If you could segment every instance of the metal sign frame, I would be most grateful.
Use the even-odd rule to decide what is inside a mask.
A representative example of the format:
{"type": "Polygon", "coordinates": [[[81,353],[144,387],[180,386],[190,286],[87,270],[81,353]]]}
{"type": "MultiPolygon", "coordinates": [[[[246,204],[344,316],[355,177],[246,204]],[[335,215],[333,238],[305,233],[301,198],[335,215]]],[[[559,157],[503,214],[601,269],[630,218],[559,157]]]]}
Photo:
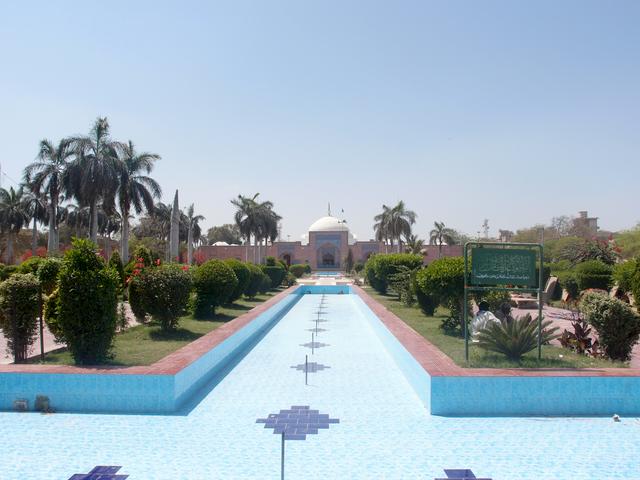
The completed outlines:
{"type": "Polygon", "coordinates": [[[536,243],[492,242],[482,242],[476,241],[465,243],[464,250],[464,299],[463,314],[465,349],[465,359],[468,363],[469,357],[468,318],[468,293],[475,291],[503,291],[525,293],[537,293],[538,307],[538,316],[537,320],[538,328],[538,359],[541,360],[542,332],[542,306],[543,278],[544,274],[543,265],[543,245],[536,243]],[[510,287],[499,285],[478,285],[470,284],[471,272],[469,268],[469,253],[473,254],[473,250],[478,248],[507,249],[517,249],[530,251],[537,250],[538,254],[538,288],[510,287]]]}

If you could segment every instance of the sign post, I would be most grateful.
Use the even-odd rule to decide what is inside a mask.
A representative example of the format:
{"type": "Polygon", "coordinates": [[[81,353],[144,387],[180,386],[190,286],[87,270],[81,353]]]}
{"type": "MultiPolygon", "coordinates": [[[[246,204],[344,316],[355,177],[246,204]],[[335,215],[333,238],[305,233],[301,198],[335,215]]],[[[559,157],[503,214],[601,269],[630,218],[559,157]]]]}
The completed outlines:
{"type": "Polygon", "coordinates": [[[541,339],[543,276],[543,248],[542,244],[523,243],[466,242],[464,252],[464,316],[465,360],[469,361],[468,324],[468,293],[474,291],[488,291],[492,290],[527,293],[536,293],[538,301],[538,359],[541,359],[541,339]]]}

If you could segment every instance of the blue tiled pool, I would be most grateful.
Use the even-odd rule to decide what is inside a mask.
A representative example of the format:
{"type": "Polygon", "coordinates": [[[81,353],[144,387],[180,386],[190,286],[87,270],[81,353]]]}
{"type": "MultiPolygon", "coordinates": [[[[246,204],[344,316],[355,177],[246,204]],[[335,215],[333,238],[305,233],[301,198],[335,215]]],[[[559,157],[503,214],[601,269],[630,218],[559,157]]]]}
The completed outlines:
{"type": "Polygon", "coordinates": [[[490,477],[496,480],[531,479],[617,479],[640,478],[640,419],[623,417],[618,424],[607,418],[468,418],[431,416],[425,405],[430,399],[418,397],[389,347],[358,296],[345,294],[326,294],[324,304],[322,330],[312,332],[322,295],[302,294],[299,300],[251,351],[216,386],[204,391],[198,404],[183,415],[131,415],[0,413],[3,448],[0,458],[0,478],[10,480],[68,479],[74,473],[91,471],[96,465],[119,465],[131,480],[198,479],[262,479],[280,477],[280,436],[256,421],[294,406],[307,406],[340,422],[306,436],[304,441],[287,441],[286,469],[287,479],[431,479],[442,476],[443,469],[469,468],[479,477],[490,477]],[[326,367],[309,374],[307,387],[299,367],[308,355],[308,361],[326,367]],[[311,333],[316,341],[327,345],[313,351],[301,345],[311,342],[311,333]]]}

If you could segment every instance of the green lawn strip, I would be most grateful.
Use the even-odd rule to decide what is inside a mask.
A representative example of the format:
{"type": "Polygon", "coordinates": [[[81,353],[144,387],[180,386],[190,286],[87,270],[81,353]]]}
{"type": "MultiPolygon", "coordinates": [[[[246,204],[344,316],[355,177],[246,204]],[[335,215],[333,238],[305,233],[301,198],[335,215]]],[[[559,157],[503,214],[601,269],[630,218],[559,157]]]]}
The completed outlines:
{"type": "Polygon", "coordinates": [[[484,368],[601,368],[605,367],[624,368],[629,364],[602,359],[596,359],[575,353],[567,349],[545,344],[542,348],[542,360],[537,360],[537,351],[530,352],[524,356],[521,361],[511,361],[502,355],[488,352],[470,343],[470,357],[468,365],[464,358],[464,339],[445,334],[439,326],[447,312],[440,308],[432,318],[423,314],[417,306],[408,307],[399,302],[396,297],[389,295],[381,295],[369,287],[365,287],[366,292],[396,315],[417,332],[445,353],[458,365],[462,367],[484,368]]]}
{"type": "MultiPolygon", "coordinates": [[[[259,295],[252,300],[244,299],[238,300],[233,304],[217,308],[215,317],[205,320],[198,320],[189,315],[182,317],[176,330],[168,333],[162,332],[159,326],[154,322],[130,328],[116,335],[113,348],[114,357],[108,364],[122,366],[149,365],[219,327],[225,323],[245,313],[280,292],[275,291],[265,295],[259,295]]],[[[73,365],[73,361],[68,351],[62,349],[61,351],[48,353],[45,360],[45,364],[58,364],[73,365]]]]}

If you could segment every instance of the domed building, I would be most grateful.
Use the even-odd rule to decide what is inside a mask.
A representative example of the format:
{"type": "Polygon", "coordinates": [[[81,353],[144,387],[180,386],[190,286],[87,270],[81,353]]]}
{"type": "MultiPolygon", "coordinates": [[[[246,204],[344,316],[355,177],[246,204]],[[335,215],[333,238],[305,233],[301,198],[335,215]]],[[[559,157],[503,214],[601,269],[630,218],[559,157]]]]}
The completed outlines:
{"type": "MultiPolygon", "coordinates": [[[[340,270],[344,268],[344,261],[350,249],[355,262],[364,261],[373,253],[384,252],[384,243],[372,240],[366,241],[357,241],[357,237],[351,233],[346,221],[333,216],[329,214],[314,221],[308,229],[307,233],[302,236],[300,241],[277,241],[266,248],[266,256],[273,256],[289,264],[309,264],[313,270],[340,270]]],[[[234,258],[245,261],[257,261],[265,256],[264,246],[261,251],[254,245],[217,245],[199,247],[198,255],[200,262],[214,257],[219,259],[234,258]]]]}

